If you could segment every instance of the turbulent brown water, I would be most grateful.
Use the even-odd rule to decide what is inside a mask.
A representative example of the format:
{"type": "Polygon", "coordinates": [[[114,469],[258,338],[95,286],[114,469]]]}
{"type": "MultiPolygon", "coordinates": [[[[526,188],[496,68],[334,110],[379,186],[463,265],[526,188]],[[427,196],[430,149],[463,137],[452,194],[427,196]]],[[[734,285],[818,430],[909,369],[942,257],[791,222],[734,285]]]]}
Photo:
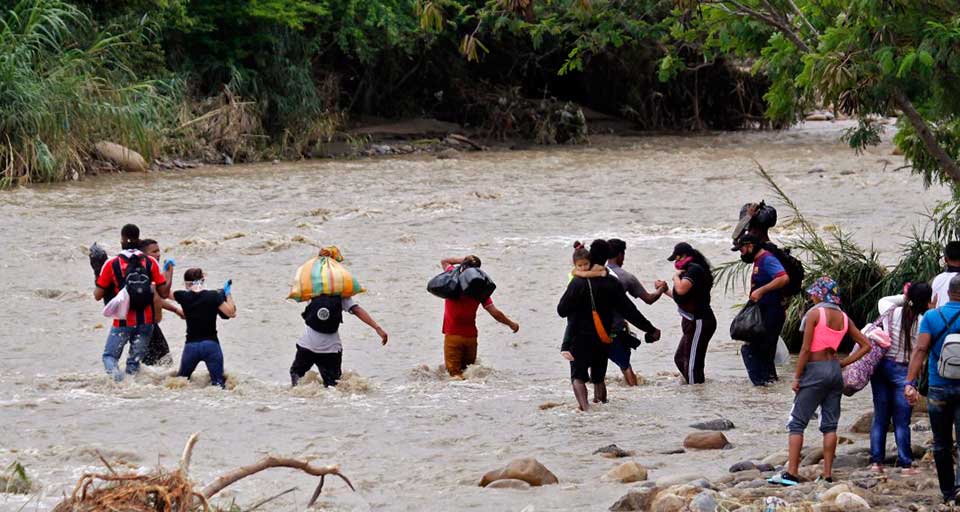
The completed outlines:
{"type": "MultiPolygon", "coordinates": [[[[726,327],[742,294],[713,293],[720,328],[708,351],[706,386],[680,386],[672,358],[680,333],[676,308],[667,300],[640,309],[665,332],[662,341],[634,352],[634,366],[648,383],[627,389],[611,364],[610,404],[577,414],[558,347],[564,324],[554,311],[565,284],[573,240],[619,236],[628,242],[626,267],[647,283],[673,275],[666,258],[675,242],[689,240],[716,263],[732,260],[728,236],[741,203],[773,196],[754,172],[754,158],[766,167],[816,226],[841,226],[890,255],[944,191],[922,189],[887,143],[858,157],[838,140],[844,124],[814,123],[785,132],[621,139],[587,147],[467,154],[449,161],[425,157],[209,168],[147,176],[112,176],[79,183],[1,192],[0,280],[5,288],[0,317],[0,465],[19,460],[42,487],[34,497],[0,494],[0,510],[49,510],[85,471],[101,468],[96,451],[130,469],[173,466],[189,433],[201,431],[191,475],[200,482],[271,452],[339,464],[358,486],[356,494],[329,480],[320,507],[330,510],[605,510],[627,487],[599,480],[614,463],[591,452],[614,442],[652,469],[651,478],[681,473],[718,477],[734,462],[784,449],[791,396],[789,380],[768,389],[752,389],[726,327]],[[120,225],[133,221],[179,263],[177,288],[186,267],[203,267],[212,286],[233,277],[239,317],[219,325],[231,390],[203,387],[204,369],[191,384],[160,369],[115,386],[104,374],[100,361],[108,324],[91,296],[93,279],[84,248],[96,240],[115,253],[120,225]],[[384,349],[372,331],[351,316],[343,326],[344,368],[353,372],[336,391],[313,384],[290,390],[288,371],[302,327],[300,307],[284,300],[293,270],[316,251],[315,244],[338,244],[368,291],[358,299],[391,335],[384,349]],[[442,363],[441,302],[424,291],[442,256],[477,253],[499,285],[494,301],[522,325],[516,336],[480,312],[480,363],[464,382],[449,382],[437,368],[442,363]],[[560,477],[560,485],[521,491],[477,488],[481,474],[522,456],[534,456],[560,477]],[[732,450],[662,455],[680,446],[690,423],[720,415],[733,420],[732,450]],[[561,402],[560,407],[539,410],[544,402],[561,402]]],[[[315,480],[286,470],[272,470],[232,486],[222,497],[246,506],[291,487],[300,489],[271,504],[274,509],[297,510],[309,499],[315,480]]],[[[870,406],[869,390],[844,401],[842,429],[870,406]]],[[[183,343],[184,323],[169,314],[162,324],[177,359],[183,343]]],[[[813,427],[806,443],[820,442],[813,427]]]]}

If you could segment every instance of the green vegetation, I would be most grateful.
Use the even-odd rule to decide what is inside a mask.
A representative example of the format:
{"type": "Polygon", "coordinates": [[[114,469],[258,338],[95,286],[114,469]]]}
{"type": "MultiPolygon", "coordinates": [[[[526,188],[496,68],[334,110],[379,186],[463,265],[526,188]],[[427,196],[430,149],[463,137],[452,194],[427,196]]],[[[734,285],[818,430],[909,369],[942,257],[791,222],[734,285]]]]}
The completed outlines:
{"type": "Polygon", "coordinates": [[[24,494],[28,494],[32,491],[34,486],[32,481],[29,477],[24,466],[17,461],[13,461],[6,469],[3,473],[0,473],[0,493],[24,494]]]}
{"type": "Polygon", "coordinates": [[[520,137],[543,143],[574,143],[586,140],[578,126],[562,126],[580,105],[632,121],[640,129],[700,130],[784,127],[814,107],[826,107],[861,120],[846,138],[858,150],[879,140],[877,117],[902,112],[896,142],[926,183],[960,183],[956,160],[960,150],[960,80],[960,5],[934,0],[447,0],[18,0],[0,9],[0,187],[34,181],[54,181],[84,174],[93,142],[109,140],[133,147],[149,158],[168,153],[212,161],[311,156],[319,144],[335,136],[349,119],[430,116],[476,128],[492,137],[520,137]]]}

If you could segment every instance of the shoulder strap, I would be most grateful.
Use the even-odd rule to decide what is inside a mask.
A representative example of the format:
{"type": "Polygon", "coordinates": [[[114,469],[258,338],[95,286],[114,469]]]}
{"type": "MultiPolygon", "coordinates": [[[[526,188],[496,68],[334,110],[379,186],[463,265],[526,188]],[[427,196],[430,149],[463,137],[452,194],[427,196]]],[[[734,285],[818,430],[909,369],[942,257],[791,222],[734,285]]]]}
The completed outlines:
{"type": "Polygon", "coordinates": [[[586,278],[587,283],[591,302],[591,307],[593,311],[597,310],[594,299],[592,288],[591,280],[590,278],[586,278]]]}
{"type": "Polygon", "coordinates": [[[114,274],[114,279],[116,286],[117,284],[118,289],[123,287],[125,280],[122,271],[122,264],[121,266],[120,255],[116,258],[115,258],[112,265],[114,274]]]}
{"type": "Polygon", "coordinates": [[[938,313],[945,323],[944,328],[930,341],[934,343],[950,330],[954,323],[960,316],[960,310],[952,317],[950,321],[947,320],[941,309],[937,309],[938,313]]]}
{"type": "Polygon", "coordinates": [[[848,331],[849,325],[849,318],[845,312],[840,312],[843,316],[843,326],[841,330],[844,332],[848,331]]]}
{"type": "Polygon", "coordinates": [[[818,309],[819,319],[818,325],[822,325],[826,327],[828,327],[825,308],[821,307],[820,308],[816,308],[818,309]]]}

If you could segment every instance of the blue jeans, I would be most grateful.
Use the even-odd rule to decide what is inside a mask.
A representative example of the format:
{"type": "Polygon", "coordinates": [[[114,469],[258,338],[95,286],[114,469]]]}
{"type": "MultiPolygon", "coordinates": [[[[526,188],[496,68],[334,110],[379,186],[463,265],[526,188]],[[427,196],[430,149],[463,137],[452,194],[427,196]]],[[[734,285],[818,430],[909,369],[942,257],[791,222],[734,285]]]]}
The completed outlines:
{"type": "Polygon", "coordinates": [[[928,410],[933,436],[935,465],[940,488],[944,500],[951,500],[956,496],[960,481],[956,481],[957,471],[954,466],[954,454],[960,447],[960,443],[955,444],[954,435],[955,431],[960,442],[960,385],[957,386],[930,386],[928,394],[928,410]]]}
{"type": "Polygon", "coordinates": [[[139,371],[140,361],[146,353],[153,329],[154,324],[143,324],[135,326],[112,327],[107,338],[102,360],[107,374],[113,376],[115,381],[120,382],[123,378],[123,374],[119,370],[119,360],[122,355],[124,346],[129,342],[130,346],[126,363],[126,374],[134,374],[139,371]]]}
{"type": "Polygon", "coordinates": [[[182,355],[178,376],[190,378],[192,374],[200,362],[204,362],[210,375],[211,380],[211,384],[216,385],[221,387],[225,387],[223,355],[220,345],[217,341],[209,340],[195,342],[189,342],[185,343],[182,355]]]}
{"type": "Polygon", "coordinates": [[[897,464],[902,467],[911,467],[913,462],[910,425],[912,410],[904,394],[905,381],[908,368],[907,364],[897,363],[884,357],[877,366],[871,379],[874,408],[874,417],[870,433],[871,449],[871,462],[878,464],[883,464],[885,457],[886,438],[889,424],[893,420],[898,457],[897,464]]]}

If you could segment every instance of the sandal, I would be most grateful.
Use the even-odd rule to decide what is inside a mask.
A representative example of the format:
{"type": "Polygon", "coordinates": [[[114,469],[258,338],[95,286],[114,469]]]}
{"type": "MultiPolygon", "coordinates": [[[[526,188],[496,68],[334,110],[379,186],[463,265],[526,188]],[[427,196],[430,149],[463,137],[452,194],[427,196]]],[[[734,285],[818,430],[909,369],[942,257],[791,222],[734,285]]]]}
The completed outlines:
{"type": "Polygon", "coordinates": [[[875,473],[884,473],[884,469],[882,465],[878,463],[875,463],[871,465],[870,470],[871,471],[875,473]]]}
{"type": "Polygon", "coordinates": [[[833,484],[834,480],[832,476],[830,477],[825,477],[821,474],[815,481],[815,483],[826,483],[833,484]]]}
{"type": "Polygon", "coordinates": [[[903,467],[900,472],[902,476],[914,476],[920,474],[920,472],[917,468],[911,467],[903,467]]]}

